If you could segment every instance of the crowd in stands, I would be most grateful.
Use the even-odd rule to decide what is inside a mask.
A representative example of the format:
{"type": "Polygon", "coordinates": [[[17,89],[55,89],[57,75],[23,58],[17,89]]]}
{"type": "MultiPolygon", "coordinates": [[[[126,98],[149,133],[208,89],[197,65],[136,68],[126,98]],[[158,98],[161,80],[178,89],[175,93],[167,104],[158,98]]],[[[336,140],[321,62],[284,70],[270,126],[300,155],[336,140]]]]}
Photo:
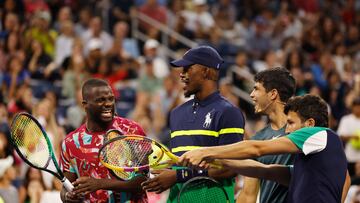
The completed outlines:
{"type": "MultiPolygon", "coordinates": [[[[106,79],[112,85],[116,98],[116,110],[119,115],[137,121],[149,136],[167,144],[169,137],[167,117],[171,109],[184,102],[178,70],[171,69],[168,63],[171,59],[164,50],[165,43],[160,30],[141,20],[138,28],[149,38],[145,42],[132,37],[132,18],[139,13],[144,14],[197,43],[214,47],[226,61],[221,70],[220,90],[223,95],[244,111],[247,118],[246,131],[247,138],[264,125],[264,118],[254,115],[251,103],[236,93],[235,88],[250,94],[253,86],[252,76],[261,70],[281,66],[290,70],[297,82],[296,95],[308,93],[321,95],[329,104],[331,126],[342,138],[349,163],[349,168],[353,183],[346,202],[360,202],[360,4],[360,0],[257,0],[63,0],[0,0],[0,197],[7,202],[39,202],[60,201],[57,194],[62,185],[52,177],[26,166],[14,152],[9,142],[9,126],[14,115],[22,110],[31,113],[39,120],[51,137],[55,150],[58,155],[61,140],[84,121],[85,115],[81,106],[81,85],[86,79],[94,77],[106,79]]],[[[168,48],[181,55],[189,48],[172,36],[166,40],[168,48]]]]}

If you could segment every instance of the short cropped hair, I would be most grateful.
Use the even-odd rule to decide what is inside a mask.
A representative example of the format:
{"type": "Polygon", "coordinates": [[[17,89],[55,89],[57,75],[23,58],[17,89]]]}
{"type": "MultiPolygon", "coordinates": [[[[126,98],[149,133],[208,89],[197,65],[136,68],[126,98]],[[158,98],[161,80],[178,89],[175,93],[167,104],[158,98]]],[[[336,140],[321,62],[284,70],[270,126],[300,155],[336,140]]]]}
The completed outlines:
{"type": "Polygon", "coordinates": [[[322,127],[328,127],[328,122],[329,118],[328,113],[328,106],[326,102],[318,96],[307,94],[306,95],[300,96],[296,96],[292,98],[291,97],[285,106],[284,111],[285,115],[286,114],[290,111],[296,112],[299,116],[302,122],[304,122],[308,119],[313,118],[315,121],[315,126],[322,127]]]}
{"type": "Polygon", "coordinates": [[[104,80],[100,79],[97,79],[93,78],[95,79],[90,79],[84,82],[84,84],[82,86],[82,95],[83,99],[87,99],[88,98],[89,90],[94,87],[109,86],[108,82],[104,80]]]}
{"type": "Polygon", "coordinates": [[[271,91],[271,90],[275,89],[278,91],[280,99],[283,102],[287,102],[289,98],[293,96],[295,93],[296,86],[294,77],[292,76],[288,70],[284,68],[276,67],[277,68],[273,68],[262,71],[256,74],[254,80],[262,84],[267,92],[271,91]]]}

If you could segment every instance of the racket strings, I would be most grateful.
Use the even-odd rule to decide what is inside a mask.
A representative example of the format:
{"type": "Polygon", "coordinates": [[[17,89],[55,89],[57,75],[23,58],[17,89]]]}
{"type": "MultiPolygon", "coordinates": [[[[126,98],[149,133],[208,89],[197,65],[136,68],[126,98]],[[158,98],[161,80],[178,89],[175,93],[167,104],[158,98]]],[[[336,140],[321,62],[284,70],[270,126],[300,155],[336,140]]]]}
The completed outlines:
{"type": "Polygon", "coordinates": [[[32,119],[26,116],[22,115],[15,119],[12,125],[11,132],[12,139],[15,144],[18,148],[22,156],[23,156],[30,162],[34,165],[40,167],[44,167],[48,164],[48,160],[50,156],[50,152],[48,148],[47,143],[42,131],[32,119]]]}
{"type": "Polygon", "coordinates": [[[148,140],[136,139],[120,139],[115,141],[108,144],[107,145],[100,155],[104,162],[114,166],[121,167],[138,167],[150,164],[149,163],[150,156],[153,152],[152,145],[148,140]]]}
{"type": "Polygon", "coordinates": [[[221,203],[228,202],[228,199],[226,194],[224,190],[220,184],[214,181],[208,180],[204,180],[201,179],[194,181],[187,183],[189,184],[184,184],[179,195],[178,203],[196,202],[201,203],[221,203]]]}

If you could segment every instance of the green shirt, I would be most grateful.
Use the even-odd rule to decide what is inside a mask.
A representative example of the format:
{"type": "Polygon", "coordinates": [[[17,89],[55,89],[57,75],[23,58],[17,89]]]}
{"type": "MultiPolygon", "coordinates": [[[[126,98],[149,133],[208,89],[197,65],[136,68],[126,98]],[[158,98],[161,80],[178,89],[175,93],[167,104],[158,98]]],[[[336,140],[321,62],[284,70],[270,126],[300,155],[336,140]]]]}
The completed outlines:
{"type": "MultiPolygon", "coordinates": [[[[288,191],[288,187],[282,185],[274,181],[265,180],[260,178],[260,203],[279,203],[286,202],[288,191]]],[[[278,155],[267,155],[254,159],[265,164],[275,164],[288,165],[292,165],[294,161],[294,155],[288,154],[282,154],[278,155]]],[[[285,136],[285,126],[278,130],[273,130],[270,124],[269,124],[261,130],[256,133],[251,139],[254,140],[268,140],[275,139],[280,137],[285,136]]]]}

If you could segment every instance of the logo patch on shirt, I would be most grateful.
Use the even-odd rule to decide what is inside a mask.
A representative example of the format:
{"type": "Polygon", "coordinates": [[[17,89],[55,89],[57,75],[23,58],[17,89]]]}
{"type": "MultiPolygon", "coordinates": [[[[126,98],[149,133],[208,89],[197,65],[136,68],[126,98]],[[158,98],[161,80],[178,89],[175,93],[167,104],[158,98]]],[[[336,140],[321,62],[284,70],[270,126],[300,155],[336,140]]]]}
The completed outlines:
{"type": "Polygon", "coordinates": [[[205,120],[203,126],[205,128],[209,128],[211,124],[212,120],[212,117],[211,112],[208,112],[205,117],[205,120]]]}
{"type": "Polygon", "coordinates": [[[270,139],[276,139],[282,136],[281,134],[276,136],[275,135],[270,139]]]}

